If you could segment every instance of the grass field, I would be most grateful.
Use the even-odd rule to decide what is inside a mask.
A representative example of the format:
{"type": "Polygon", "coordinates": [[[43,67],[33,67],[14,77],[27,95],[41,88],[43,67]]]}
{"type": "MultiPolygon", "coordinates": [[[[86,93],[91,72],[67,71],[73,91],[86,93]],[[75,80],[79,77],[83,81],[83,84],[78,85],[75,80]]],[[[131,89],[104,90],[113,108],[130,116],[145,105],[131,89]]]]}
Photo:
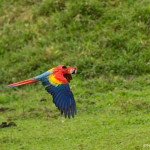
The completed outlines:
{"type": "Polygon", "coordinates": [[[78,70],[77,74],[73,76],[70,86],[74,94],[77,107],[77,114],[74,119],[65,119],[56,108],[52,101],[52,97],[48,94],[40,83],[34,83],[29,85],[2,90],[0,92],[0,124],[3,122],[15,122],[17,126],[15,127],[0,128],[0,150],[56,150],[60,149],[73,150],[79,149],[80,150],[133,150],[150,149],[150,91],[150,29],[150,5],[149,0],[106,0],[83,0],[79,1],[75,0],[21,0],[0,0],[0,80],[1,88],[8,84],[30,78],[42,73],[53,67],[62,64],[69,66],[76,66],[78,70]],[[47,101],[39,101],[44,98],[47,101]]]}
{"type": "Polygon", "coordinates": [[[0,121],[14,121],[17,125],[17,127],[5,128],[0,129],[0,146],[2,150],[19,149],[35,149],[39,150],[46,149],[140,149],[144,148],[144,144],[149,144],[150,142],[149,136],[150,114],[150,106],[149,102],[150,98],[149,90],[150,82],[150,76],[146,76],[139,77],[129,76],[128,78],[124,78],[117,76],[112,76],[108,78],[103,77],[84,81],[82,81],[75,76],[71,84],[71,88],[74,93],[77,104],[78,113],[74,119],[65,119],[64,116],[60,116],[60,112],[57,110],[52,102],[52,98],[46,92],[41,85],[26,86],[18,88],[5,90],[0,96],[1,102],[0,107],[10,108],[4,112],[1,112],[0,121]],[[44,97],[47,101],[39,102],[44,97]]]}

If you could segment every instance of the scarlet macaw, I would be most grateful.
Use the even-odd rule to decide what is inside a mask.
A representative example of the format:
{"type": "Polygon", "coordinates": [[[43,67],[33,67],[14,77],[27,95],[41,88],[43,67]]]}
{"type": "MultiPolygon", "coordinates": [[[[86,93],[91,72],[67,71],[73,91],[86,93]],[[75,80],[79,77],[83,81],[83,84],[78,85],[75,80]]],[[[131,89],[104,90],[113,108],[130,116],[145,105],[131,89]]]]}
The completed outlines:
{"type": "Polygon", "coordinates": [[[72,116],[74,119],[74,114],[77,114],[76,105],[73,94],[72,93],[69,86],[69,83],[72,78],[71,74],[73,74],[76,72],[76,68],[75,67],[71,67],[67,68],[66,66],[62,65],[59,66],[55,67],[42,74],[27,80],[8,85],[5,87],[4,88],[14,87],[18,86],[35,82],[40,81],[42,81],[43,86],[48,86],[44,89],[46,89],[48,93],[50,93],[53,97],[53,101],[60,111],[61,109],[61,114],[65,113],[65,118],[67,117],[67,113],[69,118],[70,118],[70,112],[72,116]]]}

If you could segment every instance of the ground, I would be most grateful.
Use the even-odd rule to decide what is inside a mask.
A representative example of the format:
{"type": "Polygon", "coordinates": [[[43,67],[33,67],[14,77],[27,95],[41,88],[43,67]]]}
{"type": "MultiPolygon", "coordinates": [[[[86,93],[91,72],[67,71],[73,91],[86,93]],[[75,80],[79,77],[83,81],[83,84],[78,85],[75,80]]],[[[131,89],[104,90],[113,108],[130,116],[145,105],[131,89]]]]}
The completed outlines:
{"type": "Polygon", "coordinates": [[[33,149],[37,150],[44,149],[142,149],[147,148],[145,144],[150,144],[149,135],[150,116],[149,101],[150,97],[149,93],[150,77],[148,74],[147,76],[137,77],[131,76],[124,78],[117,76],[110,76],[109,79],[103,76],[98,79],[90,79],[83,82],[76,75],[71,83],[71,87],[76,99],[78,112],[74,119],[65,119],[60,113],[52,102],[52,98],[44,89],[41,84],[27,85],[23,87],[11,89],[6,89],[0,97],[1,101],[0,107],[9,108],[6,110],[1,112],[0,118],[1,122],[8,122],[13,121],[18,125],[15,127],[0,128],[0,139],[1,143],[0,146],[2,150],[16,149],[33,149]],[[45,100],[40,101],[43,97],[45,100]]]}

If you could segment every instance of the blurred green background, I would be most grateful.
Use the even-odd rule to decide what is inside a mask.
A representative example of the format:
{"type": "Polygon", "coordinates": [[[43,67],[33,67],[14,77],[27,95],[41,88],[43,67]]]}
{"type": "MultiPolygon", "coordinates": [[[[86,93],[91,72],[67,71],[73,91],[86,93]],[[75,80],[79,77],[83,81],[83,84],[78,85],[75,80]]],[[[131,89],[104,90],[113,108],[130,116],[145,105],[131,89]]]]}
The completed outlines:
{"type": "Polygon", "coordinates": [[[148,148],[144,144],[150,144],[149,136],[150,114],[149,106],[150,64],[150,1],[148,0],[50,0],[0,0],[0,78],[1,88],[6,85],[12,83],[36,76],[58,65],[76,66],[78,70],[77,75],[73,76],[73,79],[70,85],[75,97],[77,105],[78,113],[75,119],[64,119],[52,102],[52,98],[44,89],[41,84],[37,83],[20,87],[10,89],[2,90],[0,96],[0,108],[9,108],[4,111],[0,111],[0,121],[14,121],[18,127],[0,129],[0,150],[13,150],[24,149],[28,150],[79,149],[140,149],[144,149],[148,148]],[[46,102],[39,102],[43,98],[47,98],[46,102]]]}

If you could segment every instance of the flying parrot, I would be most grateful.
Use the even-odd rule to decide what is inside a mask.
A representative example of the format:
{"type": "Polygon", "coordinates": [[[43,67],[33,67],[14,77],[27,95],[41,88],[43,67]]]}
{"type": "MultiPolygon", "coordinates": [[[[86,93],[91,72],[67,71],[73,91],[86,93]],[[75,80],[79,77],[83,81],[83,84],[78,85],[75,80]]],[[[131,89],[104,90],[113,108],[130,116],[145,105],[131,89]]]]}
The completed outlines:
{"type": "Polygon", "coordinates": [[[4,88],[14,87],[31,83],[39,81],[41,81],[44,87],[45,85],[46,87],[47,92],[51,94],[53,98],[53,101],[58,108],[61,112],[62,115],[64,112],[65,118],[66,118],[68,114],[68,117],[72,116],[74,119],[74,114],[77,114],[76,104],[74,98],[74,97],[70,89],[69,84],[70,80],[72,80],[72,78],[71,74],[73,74],[75,73],[77,69],[75,67],[71,67],[67,68],[65,65],[61,65],[44,72],[44,73],[29,79],[19,82],[5,86],[4,88]]]}

